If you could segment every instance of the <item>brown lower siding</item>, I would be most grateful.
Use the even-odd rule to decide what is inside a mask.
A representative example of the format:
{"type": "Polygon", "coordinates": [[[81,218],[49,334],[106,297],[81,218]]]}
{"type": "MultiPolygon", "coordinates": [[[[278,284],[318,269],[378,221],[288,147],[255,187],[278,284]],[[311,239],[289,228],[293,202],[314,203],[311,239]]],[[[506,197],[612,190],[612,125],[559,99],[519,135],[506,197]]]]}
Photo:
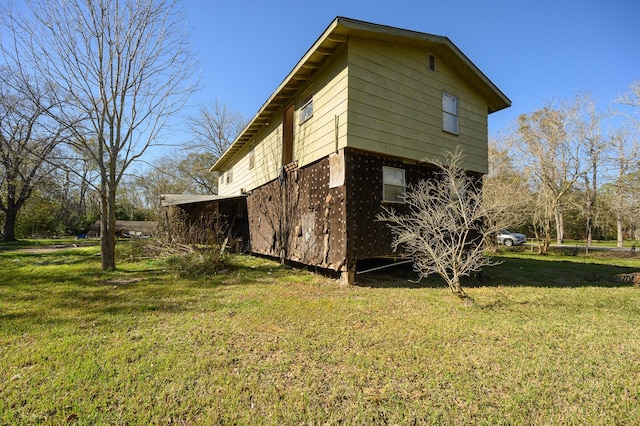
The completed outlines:
{"type": "Polygon", "coordinates": [[[347,263],[353,268],[358,260],[380,257],[401,255],[401,253],[393,252],[391,247],[392,237],[390,228],[383,222],[377,221],[376,216],[383,211],[382,205],[393,208],[401,213],[407,212],[406,205],[397,203],[383,203],[382,198],[383,191],[382,170],[384,166],[404,169],[407,186],[416,185],[421,180],[434,178],[434,167],[426,163],[416,164],[407,164],[397,157],[381,155],[359,150],[349,149],[345,154],[347,194],[347,209],[348,213],[347,226],[348,231],[347,263]]]}
{"type": "Polygon", "coordinates": [[[346,186],[329,189],[329,159],[325,158],[303,168],[284,171],[280,178],[251,191],[247,198],[247,206],[251,251],[258,254],[284,258],[288,260],[338,271],[345,270],[347,257],[346,218],[346,186]]]}
{"type": "MultiPolygon", "coordinates": [[[[382,167],[387,166],[405,169],[406,184],[411,185],[434,176],[434,168],[427,164],[405,164],[402,159],[347,148],[344,153],[345,184],[336,188],[329,189],[330,164],[327,157],[305,167],[284,172],[280,178],[254,190],[247,196],[247,207],[251,252],[339,271],[354,270],[358,260],[380,257],[402,255],[391,250],[392,233],[385,223],[376,220],[376,215],[382,212],[382,167]]],[[[404,204],[387,204],[401,212],[406,211],[404,204]]]]}

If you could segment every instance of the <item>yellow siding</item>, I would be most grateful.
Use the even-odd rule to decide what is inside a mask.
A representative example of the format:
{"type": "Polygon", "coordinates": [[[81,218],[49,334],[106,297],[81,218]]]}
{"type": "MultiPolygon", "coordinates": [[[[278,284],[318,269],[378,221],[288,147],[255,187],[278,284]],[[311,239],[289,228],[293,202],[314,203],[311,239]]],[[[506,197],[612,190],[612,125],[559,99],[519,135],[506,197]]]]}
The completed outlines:
{"type": "Polygon", "coordinates": [[[349,110],[348,146],[417,160],[442,159],[442,155],[455,150],[460,143],[465,151],[464,167],[470,170],[487,173],[487,103],[452,70],[446,65],[445,60],[436,53],[408,46],[351,38],[349,42],[349,110]],[[442,131],[442,91],[458,97],[458,113],[459,135],[453,135],[442,131]],[[427,70],[427,56],[431,53],[436,57],[436,73],[427,70]]]}
{"type": "MultiPolygon", "coordinates": [[[[247,145],[236,157],[237,160],[233,163],[233,180],[230,184],[224,183],[219,183],[218,188],[218,194],[223,196],[232,195],[239,195],[242,190],[248,191],[257,187],[277,177],[281,167],[282,147],[282,114],[280,114],[276,122],[272,122],[255,137],[256,142],[247,145]],[[249,152],[254,148],[254,167],[249,169],[249,152]]],[[[226,175],[227,170],[221,174],[226,175]]]]}
{"type": "Polygon", "coordinates": [[[347,113],[347,86],[347,78],[348,74],[347,65],[347,49],[342,49],[336,54],[328,68],[318,73],[303,89],[296,97],[295,131],[296,135],[294,143],[294,160],[298,162],[299,168],[320,159],[336,151],[336,120],[338,127],[338,149],[346,145],[347,113]],[[300,125],[300,95],[310,86],[313,94],[314,113],[312,117],[300,125]]]}
{"type": "MultiPolygon", "coordinates": [[[[301,168],[347,146],[418,161],[428,161],[435,158],[443,160],[445,155],[462,145],[465,153],[464,168],[483,173],[487,173],[487,102],[453,70],[439,54],[410,46],[351,37],[346,48],[341,49],[291,99],[295,106],[293,158],[301,168]],[[459,135],[453,135],[442,131],[442,91],[457,97],[459,135]],[[300,110],[303,95],[310,89],[313,96],[313,117],[300,124],[300,110]],[[436,57],[436,73],[427,70],[427,58],[430,53],[436,57]]],[[[219,184],[219,195],[239,195],[242,190],[249,191],[276,178],[282,166],[282,109],[272,119],[236,156],[233,162],[233,182],[219,184]],[[254,167],[249,169],[249,152],[254,149],[254,167]]]]}
{"type": "MultiPolygon", "coordinates": [[[[338,125],[338,149],[346,146],[347,126],[347,56],[346,49],[342,49],[335,56],[327,68],[315,75],[293,98],[295,107],[294,120],[294,160],[301,167],[325,157],[336,150],[336,120],[338,125]],[[301,96],[310,86],[312,91],[314,111],[313,116],[300,125],[301,96]]],[[[282,111],[279,111],[270,124],[257,134],[253,141],[237,154],[233,163],[233,180],[230,184],[220,183],[218,189],[219,195],[238,195],[243,190],[248,191],[277,178],[282,166],[282,111]],[[249,151],[254,148],[254,168],[249,169],[249,151]]]]}

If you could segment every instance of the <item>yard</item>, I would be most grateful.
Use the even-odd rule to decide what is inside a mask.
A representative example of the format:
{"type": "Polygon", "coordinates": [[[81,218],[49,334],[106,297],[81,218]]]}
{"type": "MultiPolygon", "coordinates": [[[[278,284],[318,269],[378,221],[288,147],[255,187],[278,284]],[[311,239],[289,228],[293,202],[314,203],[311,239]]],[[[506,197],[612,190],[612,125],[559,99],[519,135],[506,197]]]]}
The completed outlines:
{"type": "Polygon", "coordinates": [[[640,288],[611,280],[615,274],[640,270],[640,254],[595,253],[588,256],[535,256],[515,250],[506,251],[496,258],[504,263],[486,271],[482,280],[465,283],[476,304],[467,308],[436,279],[414,284],[406,280],[416,276],[406,267],[357,276],[356,286],[345,287],[330,278],[249,256],[233,257],[226,272],[200,279],[182,279],[166,271],[162,261],[121,262],[117,273],[101,273],[97,246],[22,252],[23,246],[0,247],[0,424],[363,424],[640,424],[640,288]]]}

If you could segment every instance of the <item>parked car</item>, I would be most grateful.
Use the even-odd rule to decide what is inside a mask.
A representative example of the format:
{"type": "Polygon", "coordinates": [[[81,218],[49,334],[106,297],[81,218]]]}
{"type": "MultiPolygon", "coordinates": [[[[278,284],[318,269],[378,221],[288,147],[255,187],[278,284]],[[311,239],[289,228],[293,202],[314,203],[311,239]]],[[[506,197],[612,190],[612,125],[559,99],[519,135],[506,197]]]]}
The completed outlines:
{"type": "Polygon", "coordinates": [[[517,233],[513,233],[507,230],[500,230],[497,235],[497,240],[499,244],[503,244],[508,247],[523,244],[528,240],[524,234],[517,233]]]}

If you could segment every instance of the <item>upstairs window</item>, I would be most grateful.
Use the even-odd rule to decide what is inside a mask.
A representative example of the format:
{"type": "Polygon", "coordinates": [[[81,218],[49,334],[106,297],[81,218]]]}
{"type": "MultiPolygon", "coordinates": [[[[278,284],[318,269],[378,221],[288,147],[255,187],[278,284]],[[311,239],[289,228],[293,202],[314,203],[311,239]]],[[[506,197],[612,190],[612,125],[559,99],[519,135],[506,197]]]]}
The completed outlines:
{"type": "Polygon", "coordinates": [[[450,133],[458,134],[458,102],[457,97],[444,92],[442,94],[443,122],[443,130],[450,133]]]}
{"type": "Polygon", "coordinates": [[[228,170],[226,174],[226,183],[228,184],[232,183],[233,179],[233,170],[232,168],[228,170]]]}
{"type": "Polygon", "coordinates": [[[308,120],[313,116],[313,95],[311,89],[307,89],[303,94],[301,98],[300,119],[300,124],[302,124],[308,120]]]}
{"type": "Polygon", "coordinates": [[[308,120],[313,116],[313,98],[310,98],[302,107],[300,113],[300,124],[302,124],[308,120]]]}
{"type": "Polygon", "coordinates": [[[402,196],[406,191],[405,174],[405,170],[403,169],[388,167],[383,167],[383,201],[385,202],[404,203],[402,196]]]}
{"type": "Polygon", "coordinates": [[[436,60],[435,56],[431,55],[428,55],[428,70],[432,72],[435,72],[436,70],[436,60]]]}
{"type": "Polygon", "coordinates": [[[248,155],[249,169],[253,169],[255,165],[255,153],[254,155],[255,148],[250,150],[248,155]]]}

